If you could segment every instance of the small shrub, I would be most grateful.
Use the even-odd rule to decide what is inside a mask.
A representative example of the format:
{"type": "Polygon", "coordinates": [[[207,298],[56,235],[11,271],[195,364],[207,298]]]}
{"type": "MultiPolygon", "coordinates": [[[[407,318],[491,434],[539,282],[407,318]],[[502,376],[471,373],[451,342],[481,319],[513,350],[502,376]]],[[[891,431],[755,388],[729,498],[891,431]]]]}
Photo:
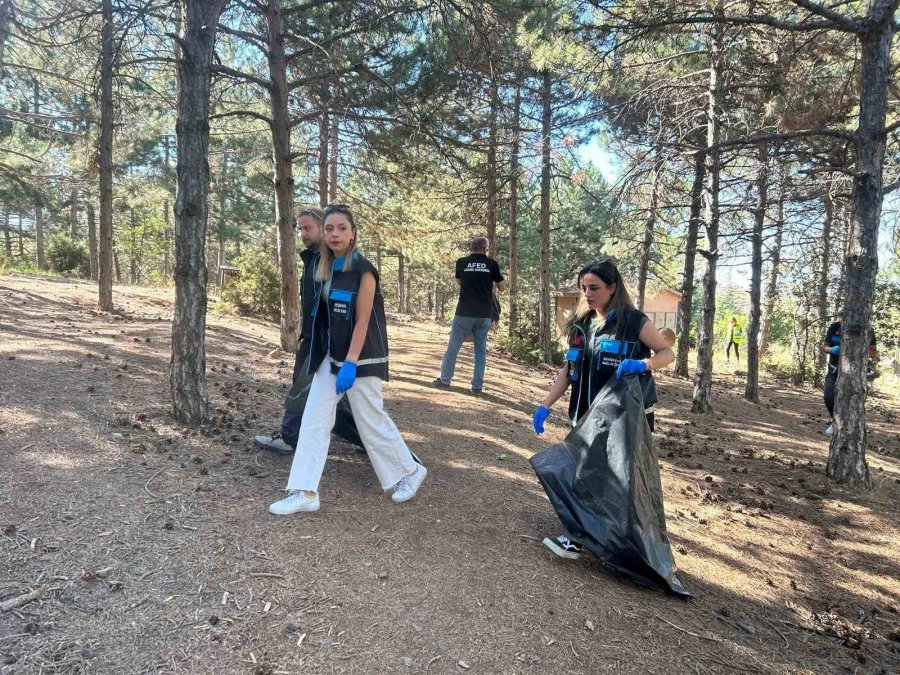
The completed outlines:
{"type": "Polygon", "coordinates": [[[249,313],[274,320],[280,316],[280,283],[278,270],[269,251],[261,248],[250,248],[236,260],[236,265],[240,271],[240,278],[228,284],[223,290],[221,295],[223,304],[242,313],[249,313]]]}
{"type": "Polygon", "coordinates": [[[48,264],[53,271],[64,274],[70,274],[87,279],[90,275],[90,261],[88,249],[83,243],[78,242],[63,234],[56,234],[48,237],[46,247],[48,264]]]}

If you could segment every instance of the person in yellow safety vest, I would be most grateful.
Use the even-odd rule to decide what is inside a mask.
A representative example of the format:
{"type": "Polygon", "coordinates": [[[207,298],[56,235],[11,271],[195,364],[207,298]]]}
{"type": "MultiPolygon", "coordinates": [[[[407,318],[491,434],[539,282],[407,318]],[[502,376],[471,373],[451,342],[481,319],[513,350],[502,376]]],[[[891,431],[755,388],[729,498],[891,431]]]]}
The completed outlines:
{"type": "Polygon", "coordinates": [[[743,330],[735,317],[732,317],[728,327],[728,338],[726,346],[726,362],[730,362],[730,351],[733,346],[738,363],[740,361],[739,347],[743,342],[743,330]]]}

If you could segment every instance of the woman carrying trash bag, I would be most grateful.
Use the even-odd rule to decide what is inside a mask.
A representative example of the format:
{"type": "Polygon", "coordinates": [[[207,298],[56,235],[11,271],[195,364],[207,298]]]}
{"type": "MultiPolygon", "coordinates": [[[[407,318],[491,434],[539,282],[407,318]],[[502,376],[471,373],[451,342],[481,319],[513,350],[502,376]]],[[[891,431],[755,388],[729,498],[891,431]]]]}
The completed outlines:
{"type": "MultiPolygon", "coordinates": [[[[572,427],[576,426],[610,378],[636,373],[640,381],[647,421],[652,432],[654,424],[652,407],[656,400],[656,390],[652,371],[669,366],[675,358],[669,342],[645,315],[634,307],[619,270],[610,259],[605,258],[589,263],[578,273],[578,284],[583,294],[569,328],[568,350],[565,363],[559,370],[557,376],[546,397],[533,414],[533,426],[536,434],[542,434],[552,406],[571,385],[572,389],[568,412],[572,427]]],[[[579,559],[583,545],[564,534],[554,538],[546,537],[543,542],[556,556],[572,560],[579,559]]]]}
{"type": "Polygon", "coordinates": [[[377,269],[356,250],[357,229],[350,209],[344,205],[330,205],[325,208],[324,233],[325,245],[316,263],[317,292],[314,302],[309,372],[314,374],[302,420],[298,443],[287,486],[288,495],[270,506],[269,511],[277,516],[319,510],[319,485],[327,455],[338,402],[346,394],[350,401],[356,426],[382,488],[386,490],[393,488],[392,500],[399,503],[413,498],[427,473],[425,467],[417,463],[383,406],[382,382],[388,379],[388,348],[383,299],[377,269]]]}

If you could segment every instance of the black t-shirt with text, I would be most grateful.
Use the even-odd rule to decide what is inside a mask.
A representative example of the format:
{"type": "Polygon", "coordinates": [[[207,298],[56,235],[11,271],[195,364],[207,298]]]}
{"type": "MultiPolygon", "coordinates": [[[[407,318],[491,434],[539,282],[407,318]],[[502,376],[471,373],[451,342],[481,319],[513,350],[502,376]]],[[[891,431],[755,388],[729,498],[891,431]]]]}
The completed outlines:
{"type": "MultiPolygon", "coordinates": [[[[841,322],[834,322],[829,327],[824,342],[827,347],[841,346],[841,322]]],[[[836,374],[839,364],[839,355],[829,354],[828,361],[829,371],[836,374]]],[[[874,331],[870,328],[870,347],[876,347],[876,339],[874,331]]]]}
{"type": "Polygon", "coordinates": [[[493,284],[504,280],[497,261],[480,252],[456,260],[456,278],[460,280],[460,293],[455,315],[476,318],[491,318],[491,304],[493,284]]]}

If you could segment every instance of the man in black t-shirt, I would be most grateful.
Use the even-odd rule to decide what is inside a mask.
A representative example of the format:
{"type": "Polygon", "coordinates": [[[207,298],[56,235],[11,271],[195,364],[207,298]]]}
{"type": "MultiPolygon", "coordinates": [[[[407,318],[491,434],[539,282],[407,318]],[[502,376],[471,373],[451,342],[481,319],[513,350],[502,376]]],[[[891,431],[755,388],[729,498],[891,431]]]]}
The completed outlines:
{"type": "MultiPolygon", "coordinates": [[[[836,384],[839,373],[839,365],[841,350],[842,317],[838,316],[839,320],[829,326],[822,348],[823,352],[828,353],[827,369],[824,387],[824,399],[829,415],[833,418],[836,390],[836,384]]],[[[869,359],[877,359],[877,345],[874,331],[870,327],[869,359]]],[[[823,432],[829,436],[833,435],[833,423],[823,432]]]]}
{"type": "Polygon", "coordinates": [[[462,343],[469,334],[474,334],[475,363],[471,386],[472,392],[477,395],[482,393],[486,354],[487,337],[492,321],[493,288],[504,291],[506,285],[497,261],[485,255],[488,243],[486,237],[476,237],[471,243],[471,254],[456,261],[456,279],[460,292],[447,349],[442,361],[441,375],[432,383],[438,388],[449,388],[454,374],[457,356],[462,343]]]}

